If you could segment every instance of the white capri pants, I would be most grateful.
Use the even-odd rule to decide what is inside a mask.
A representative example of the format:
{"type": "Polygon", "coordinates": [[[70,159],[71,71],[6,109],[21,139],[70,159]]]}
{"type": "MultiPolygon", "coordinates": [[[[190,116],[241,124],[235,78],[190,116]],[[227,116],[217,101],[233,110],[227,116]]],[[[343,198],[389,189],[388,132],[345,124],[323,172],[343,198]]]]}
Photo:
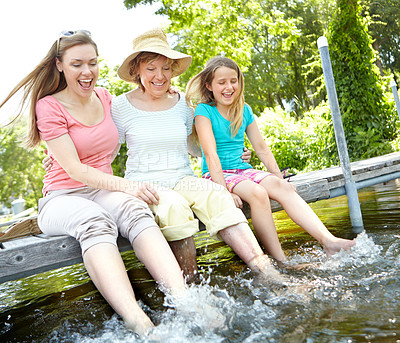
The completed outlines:
{"type": "Polygon", "coordinates": [[[105,242],[117,245],[116,241],[119,233],[131,242],[144,230],[150,227],[158,227],[148,206],[144,201],[123,192],[115,192],[87,187],[81,188],[51,191],[43,198],[39,200],[38,225],[42,232],[49,236],[64,235],[72,236],[80,243],[83,255],[88,249],[96,244],[105,242]]]}

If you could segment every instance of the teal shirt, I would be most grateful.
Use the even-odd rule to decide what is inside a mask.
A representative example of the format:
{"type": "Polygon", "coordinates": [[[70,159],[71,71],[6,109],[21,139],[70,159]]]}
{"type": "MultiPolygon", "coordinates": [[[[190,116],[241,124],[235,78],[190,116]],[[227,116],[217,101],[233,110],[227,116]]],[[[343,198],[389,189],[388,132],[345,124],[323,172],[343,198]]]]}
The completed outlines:
{"type": "MultiPolygon", "coordinates": [[[[231,135],[230,122],[221,115],[215,106],[204,104],[200,104],[196,107],[194,117],[199,116],[207,117],[211,122],[216,143],[217,151],[223,170],[234,169],[248,169],[253,167],[250,164],[244,163],[241,157],[244,149],[244,135],[248,125],[250,125],[254,120],[254,116],[250,106],[244,105],[243,122],[237,134],[233,138],[231,135]]],[[[209,171],[204,154],[202,149],[202,163],[201,168],[203,174],[209,171]]]]}

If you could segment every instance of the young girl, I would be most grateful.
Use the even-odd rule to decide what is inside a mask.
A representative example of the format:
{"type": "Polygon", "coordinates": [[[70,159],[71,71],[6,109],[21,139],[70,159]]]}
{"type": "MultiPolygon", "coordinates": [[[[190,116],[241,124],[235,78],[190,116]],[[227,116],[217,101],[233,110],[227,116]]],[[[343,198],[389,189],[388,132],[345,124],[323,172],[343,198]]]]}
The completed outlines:
{"type": "Polygon", "coordinates": [[[242,208],[242,199],[250,205],[252,222],[257,235],[266,250],[279,262],[284,262],[286,258],[279,241],[273,220],[270,204],[270,199],[279,202],[292,220],[304,229],[318,241],[324,248],[328,256],[334,254],[342,249],[347,250],[354,245],[356,241],[338,238],[332,235],[309,206],[297,193],[294,185],[284,180],[272,152],[266,144],[259,130],[251,109],[244,101],[244,81],[242,73],[237,64],[229,58],[217,57],[210,60],[203,71],[198,74],[188,83],[186,95],[187,101],[197,105],[195,112],[195,126],[201,145],[203,158],[202,163],[202,177],[213,181],[226,187],[230,192],[237,206],[242,208]],[[256,153],[269,172],[255,170],[249,163],[243,163],[240,157],[244,147],[244,137],[246,133],[256,153]]]}

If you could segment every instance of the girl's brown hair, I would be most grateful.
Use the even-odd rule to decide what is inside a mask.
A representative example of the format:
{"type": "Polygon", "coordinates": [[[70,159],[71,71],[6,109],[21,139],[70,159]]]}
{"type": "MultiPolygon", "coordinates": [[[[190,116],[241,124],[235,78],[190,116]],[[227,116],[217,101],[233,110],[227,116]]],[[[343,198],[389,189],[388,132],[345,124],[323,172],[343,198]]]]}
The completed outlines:
{"type": "Polygon", "coordinates": [[[236,135],[243,121],[243,111],[245,102],[244,99],[244,80],[243,75],[238,65],[231,59],[224,57],[214,57],[207,62],[205,69],[191,79],[187,85],[186,94],[186,98],[188,105],[194,108],[200,103],[204,103],[215,106],[215,100],[212,92],[206,87],[211,84],[214,78],[216,70],[221,67],[226,67],[235,70],[237,74],[239,87],[238,88],[238,93],[234,101],[228,111],[228,117],[230,120],[231,134],[233,138],[236,135]]]}
{"type": "Polygon", "coordinates": [[[59,38],[52,46],[46,55],[33,71],[19,82],[0,105],[0,108],[16,94],[19,90],[23,89],[23,94],[18,113],[12,120],[10,124],[17,120],[21,116],[25,106],[30,102],[28,121],[28,129],[25,141],[25,145],[30,148],[38,145],[41,140],[36,124],[36,105],[37,101],[48,95],[56,93],[66,88],[67,84],[63,73],[58,71],[56,67],[56,58],[61,62],[66,50],[75,46],[88,44],[93,46],[98,56],[97,46],[87,33],[77,33],[73,35],[59,38]]]}

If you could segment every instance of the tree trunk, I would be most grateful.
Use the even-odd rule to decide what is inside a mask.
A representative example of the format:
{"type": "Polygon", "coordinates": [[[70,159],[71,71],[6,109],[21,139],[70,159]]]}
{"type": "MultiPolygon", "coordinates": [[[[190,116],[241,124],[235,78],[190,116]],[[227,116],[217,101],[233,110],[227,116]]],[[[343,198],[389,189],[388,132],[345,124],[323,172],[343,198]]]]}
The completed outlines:
{"type": "Polygon", "coordinates": [[[373,47],[374,49],[377,53],[377,57],[375,63],[378,67],[380,71],[380,75],[383,76],[384,76],[384,73],[383,66],[382,62],[379,57],[379,51],[380,45],[378,41],[376,39],[373,43],[373,47]]]}

